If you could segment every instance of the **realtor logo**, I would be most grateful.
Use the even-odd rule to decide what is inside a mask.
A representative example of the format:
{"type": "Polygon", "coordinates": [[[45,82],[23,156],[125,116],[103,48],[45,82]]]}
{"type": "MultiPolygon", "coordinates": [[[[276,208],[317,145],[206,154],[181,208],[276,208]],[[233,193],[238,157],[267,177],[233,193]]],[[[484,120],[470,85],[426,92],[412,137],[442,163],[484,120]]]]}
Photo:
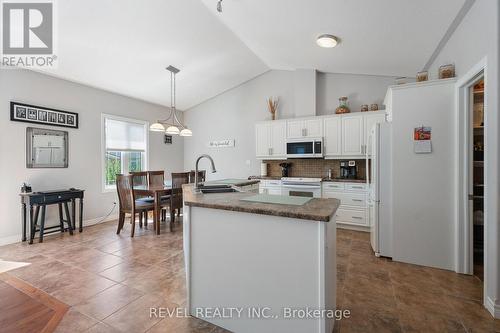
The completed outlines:
{"type": "Polygon", "coordinates": [[[54,67],[54,62],[57,58],[54,54],[54,4],[53,0],[32,0],[32,2],[22,2],[18,0],[4,0],[2,3],[2,60],[1,64],[5,67],[54,67]]]}

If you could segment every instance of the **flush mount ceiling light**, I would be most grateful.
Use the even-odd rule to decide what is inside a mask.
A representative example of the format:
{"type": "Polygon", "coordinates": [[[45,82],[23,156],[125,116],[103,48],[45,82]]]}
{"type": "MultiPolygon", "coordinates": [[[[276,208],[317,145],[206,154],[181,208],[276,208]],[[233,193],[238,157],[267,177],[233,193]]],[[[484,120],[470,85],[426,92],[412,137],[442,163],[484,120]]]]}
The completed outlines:
{"type": "Polygon", "coordinates": [[[168,117],[164,120],[159,120],[151,125],[150,126],[150,131],[159,132],[164,132],[169,135],[192,136],[192,131],[189,129],[178,120],[176,106],[176,74],[180,72],[180,70],[171,65],[166,68],[170,72],[171,76],[171,102],[170,113],[168,117]]]}
{"type": "Polygon", "coordinates": [[[338,38],[330,34],[323,34],[319,36],[318,35],[316,42],[320,47],[327,48],[331,48],[335,47],[338,43],[338,38]]]}

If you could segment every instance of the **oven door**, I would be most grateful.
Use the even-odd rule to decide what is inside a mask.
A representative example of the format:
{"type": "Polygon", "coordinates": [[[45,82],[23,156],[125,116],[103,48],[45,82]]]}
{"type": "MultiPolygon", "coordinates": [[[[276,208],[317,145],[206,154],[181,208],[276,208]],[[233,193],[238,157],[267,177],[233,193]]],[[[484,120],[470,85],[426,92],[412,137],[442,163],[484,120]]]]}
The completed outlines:
{"type": "Polygon", "coordinates": [[[283,195],[294,196],[306,197],[321,198],[321,185],[307,184],[302,185],[294,184],[282,184],[282,191],[283,195]]]}

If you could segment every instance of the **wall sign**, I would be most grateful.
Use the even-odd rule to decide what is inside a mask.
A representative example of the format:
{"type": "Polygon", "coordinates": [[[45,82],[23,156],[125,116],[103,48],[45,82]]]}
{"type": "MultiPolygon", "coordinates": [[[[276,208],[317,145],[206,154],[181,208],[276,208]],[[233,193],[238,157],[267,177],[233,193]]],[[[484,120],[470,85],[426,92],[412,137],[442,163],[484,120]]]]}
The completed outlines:
{"type": "Polygon", "coordinates": [[[55,126],[74,128],[78,128],[79,121],[77,113],[36,106],[15,102],[10,102],[10,111],[11,121],[16,121],[55,126]]]}
{"type": "Polygon", "coordinates": [[[164,144],[172,144],[172,135],[169,135],[165,134],[164,137],[164,144]]]}
{"type": "Polygon", "coordinates": [[[224,140],[209,141],[208,146],[210,148],[228,148],[235,147],[235,140],[233,139],[228,139],[224,140]]]}

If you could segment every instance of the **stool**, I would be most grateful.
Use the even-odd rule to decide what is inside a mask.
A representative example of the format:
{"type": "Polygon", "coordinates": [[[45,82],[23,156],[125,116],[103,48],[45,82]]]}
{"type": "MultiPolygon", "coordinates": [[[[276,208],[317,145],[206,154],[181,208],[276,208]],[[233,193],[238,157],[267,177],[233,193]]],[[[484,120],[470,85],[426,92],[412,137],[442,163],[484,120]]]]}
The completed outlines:
{"type": "Polygon", "coordinates": [[[35,237],[35,233],[39,231],[39,242],[42,243],[44,234],[54,233],[58,230],[50,231],[46,231],[49,230],[58,228],[61,233],[65,232],[64,223],[68,224],[68,228],[70,235],[73,235],[73,227],[69,210],[68,205],[68,201],[58,203],[59,215],[59,226],[54,226],[45,228],[45,223],[46,205],[36,205],[35,210],[31,235],[31,243],[35,237]],[[40,209],[41,207],[41,218],[40,225],[39,229],[36,228],[38,220],[40,209]],[[64,204],[64,211],[66,215],[66,219],[64,219],[63,208],[64,204]]]}

